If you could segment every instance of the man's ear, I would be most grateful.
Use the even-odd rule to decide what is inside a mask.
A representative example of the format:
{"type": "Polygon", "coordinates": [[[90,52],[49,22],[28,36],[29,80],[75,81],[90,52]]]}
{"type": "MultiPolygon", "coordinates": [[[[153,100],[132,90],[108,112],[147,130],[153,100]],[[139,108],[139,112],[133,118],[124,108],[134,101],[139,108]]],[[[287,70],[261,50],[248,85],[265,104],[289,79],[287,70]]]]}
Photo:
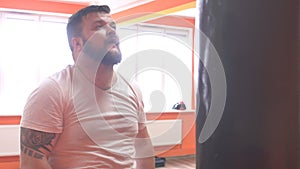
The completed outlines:
{"type": "Polygon", "coordinates": [[[81,38],[79,37],[73,37],[71,40],[71,42],[73,49],[72,53],[74,62],[78,61],[77,60],[77,58],[80,52],[82,51],[83,47],[83,42],[81,38]]]}
{"type": "Polygon", "coordinates": [[[83,42],[81,38],[79,37],[73,37],[71,41],[73,49],[73,52],[78,53],[79,51],[80,53],[83,47],[83,42]]]}

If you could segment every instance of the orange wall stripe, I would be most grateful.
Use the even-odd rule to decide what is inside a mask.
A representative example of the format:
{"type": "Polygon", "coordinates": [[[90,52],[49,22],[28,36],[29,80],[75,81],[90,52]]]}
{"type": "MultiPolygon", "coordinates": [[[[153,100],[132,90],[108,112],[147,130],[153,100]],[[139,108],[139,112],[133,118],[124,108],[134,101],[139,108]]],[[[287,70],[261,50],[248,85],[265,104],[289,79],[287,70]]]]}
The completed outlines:
{"type": "MultiPolygon", "coordinates": [[[[47,12],[53,13],[72,14],[80,9],[89,5],[88,3],[77,3],[57,2],[56,0],[50,1],[52,0],[0,0],[0,8],[9,9],[22,10],[26,11],[47,12]]],[[[112,10],[112,15],[115,19],[120,21],[124,21],[134,18],[140,17],[145,15],[149,15],[151,13],[160,13],[160,15],[174,12],[193,7],[195,7],[196,1],[194,0],[180,0],[172,1],[160,0],[156,0],[149,3],[145,4],[126,10],[114,14],[112,10]]]]}
{"type": "Polygon", "coordinates": [[[21,116],[0,116],[0,125],[16,125],[20,124],[21,116]]]}
{"type": "Polygon", "coordinates": [[[116,19],[125,18],[129,16],[140,14],[146,15],[144,14],[146,14],[158,12],[178,6],[192,2],[195,2],[195,0],[175,0],[171,1],[163,0],[156,0],[142,5],[129,9],[131,10],[125,10],[115,14],[113,14],[113,17],[116,19]]]}
{"type": "Polygon", "coordinates": [[[187,9],[193,8],[196,7],[196,2],[194,1],[188,3],[180,5],[170,8],[162,10],[158,12],[146,13],[144,12],[145,15],[137,17],[134,17],[134,19],[131,19],[124,21],[123,22],[121,18],[120,24],[123,25],[128,25],[137,23],[142,22],[144,22],[153,19],[165,16],[168,14],[169,14],[180,11],[187,9]]]}
{"type": "Polygon", "coordinates": [[[3,157],[0,157],[0,163],[9,162],[19,161],[19,156],[7,156],[3,157]]]}
{"type": "MultiPolygon", "coordinates": [[[[22,10],[36,11],[47,12],[59,13],[70,14],[75,12],[81,8],[82,8],[89,5],[88,3],[76,3],[58,2],[54,0],[53,1],[49,0],[0,0],[0,8],[4,8],[22,10]]],[[[191,3],[191,2],[195,3],[195,0],[180,0],[172,1],[160,0],[156,0],[136,7],[113,14],[113,15],[116,19],[132,15],[138,14],[158,12],[168,9],[170,9],[181,5],[191,3]]],[[[112,13],[114,12],[113,10],[112,13]]]]}
{"type": "Polygon", "coordinates": [[[75,12],[81,8],[86,6],[89,4],[74,4],[58,2],[53,1],[35,0],[0,0],[0,8],[14,9],[21,10],[35,11],[44,12],[59,13],[70,14],[75,12]]]}
{"type": "Polygon", "coordinates": [[[8,156],[6,157],[0,157],[0,168],[3,169],[20,169],[20,161],[19,156],[8,156]]]}
{"type": "Polygon", "coordinates": [[[195,20],[194,18],[190,18],[178,16],[170,16],[172,15],[163,17],[148,21],[146,23],[152,24],[163,25],[170,26],[181,27],[192,28],[194,31],[195,25],[195,20]]]}

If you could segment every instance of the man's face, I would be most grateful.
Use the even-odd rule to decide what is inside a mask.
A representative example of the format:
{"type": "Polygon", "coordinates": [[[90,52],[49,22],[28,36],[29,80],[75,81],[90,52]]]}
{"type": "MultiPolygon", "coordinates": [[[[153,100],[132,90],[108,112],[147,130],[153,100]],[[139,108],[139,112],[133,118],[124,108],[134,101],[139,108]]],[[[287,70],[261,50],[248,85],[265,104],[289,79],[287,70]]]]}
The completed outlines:
{"type": "Polygon", "coordinates": [[[107,65],[113,65],[119,63],[121,60],[121,54],[119,46],[119,38],[116,33],[116,23],[112,18],[110,14],[97,12],[87,14],[83,19],[82,26],[82,38],[84,43],[83,50],[84,53],[89,56],[93,59],[107,65]]]}

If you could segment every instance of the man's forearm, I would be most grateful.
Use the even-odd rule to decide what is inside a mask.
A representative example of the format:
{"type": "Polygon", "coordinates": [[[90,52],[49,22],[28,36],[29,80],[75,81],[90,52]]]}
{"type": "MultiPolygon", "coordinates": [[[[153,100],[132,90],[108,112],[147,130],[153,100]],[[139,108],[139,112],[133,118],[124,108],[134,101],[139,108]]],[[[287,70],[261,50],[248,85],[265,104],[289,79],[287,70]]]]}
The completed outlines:
{"type": "Polygon", "coordinates": [[[23,169],[52,169],[52,167],[51,167],[46,159],[34,159],[31,157],[26,156],[28,155],[21,155],[20,162],[20,168],[23,169]]]}
{"type": "Polygon", "coordinates": [[[142,127],[142,128],[139,132],[135,140],[135,157],[137,165],[137,169],[153,169],[155,168],[154,153],[154,148],[152,144],[152,142],[150,138],[146,127],[142,127]]]}
{"type": "Polygon", "coordinates": [[[148,157],[146,158],[136,159],[137,167],[137,169],[153,169],[155,168],[155,164],[154,157],[148,157]]]}

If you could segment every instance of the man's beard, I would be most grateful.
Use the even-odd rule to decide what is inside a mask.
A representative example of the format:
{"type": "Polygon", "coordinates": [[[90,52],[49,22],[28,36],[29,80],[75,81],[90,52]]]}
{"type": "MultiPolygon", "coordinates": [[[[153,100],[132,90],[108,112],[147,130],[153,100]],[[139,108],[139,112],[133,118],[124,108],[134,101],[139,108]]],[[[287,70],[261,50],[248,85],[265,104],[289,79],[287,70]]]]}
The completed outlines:
{"type": "Polygon", "coordinates": [[[84,39],[83,44],[83,52],[91,58],[96,61],[106,65],[114,65],[120,63],[122,59],[122,55],[120,50],[119,45],[116,44],[118,51],[114,51],[117,49],[110,50],[109,48],[108,50],[104,48],[96,48],[91,42],[84,39]]]}
{"type": "Polygon", "coordinates": [[[118,51],[118,52],[113,51],[109,50],[105,53],[104,57],[101,62],[102,63],[105,65],[114,65],[120,63],[122,59],[122,55],[118,46],[117,45],[118,51]]]}

